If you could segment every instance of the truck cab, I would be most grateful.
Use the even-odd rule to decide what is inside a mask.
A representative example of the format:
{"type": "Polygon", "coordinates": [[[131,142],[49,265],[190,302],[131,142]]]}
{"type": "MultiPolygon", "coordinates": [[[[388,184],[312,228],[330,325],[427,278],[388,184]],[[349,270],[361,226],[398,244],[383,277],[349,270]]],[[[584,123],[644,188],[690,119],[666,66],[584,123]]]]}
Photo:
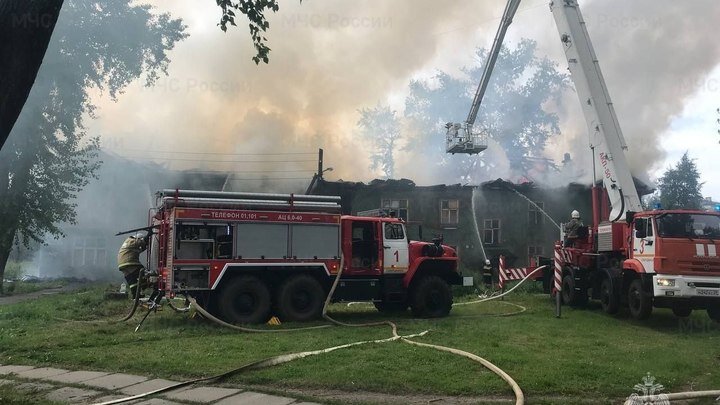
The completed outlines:
{"type": "Polygon", "coordinates": [[[650,282],[654,306],[671,308],[676,312],[684,315],[693,309],[708,309],[710,313],[720,307],[720,257],[718,253],[720,241],[720,213],[684,210],[657,210],[635,214],[629,237],[631,244],[629,257],[625,262],[624,266],[646,276],[650,282]]]}
{"type": "MultiPolygon", "coordinates": [[[[449,285],[462,284],[462,279],[457,268],[458,257],[455,249],[442,243],[438,240],[434,242],[408,241],[406,224],[400,219],[391,217],[343,216],[341,220],[343,253],[346,259],[343,268],[343,275],[334,298],[340,300],[372,300],[380,311],[403,310],[410,306],[415,308],[412,293],[418,286],[417,281],[423,278],[432,278],[436,287],[441,290],[441,295],[449,295],[449,285]],[[439,286],[441,281],[444,286],[439,286]]],[[[439,309],[438,314],[444,310],[439,309]]]]}

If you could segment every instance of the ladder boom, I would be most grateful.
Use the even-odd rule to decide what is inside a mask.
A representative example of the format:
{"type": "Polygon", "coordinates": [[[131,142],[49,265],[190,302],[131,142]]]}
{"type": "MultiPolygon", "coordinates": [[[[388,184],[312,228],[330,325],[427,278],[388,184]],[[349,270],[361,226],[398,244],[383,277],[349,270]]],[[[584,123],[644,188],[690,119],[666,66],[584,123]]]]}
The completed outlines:
{"type": "Polygon", "coordinates": [[[474,125],[480,106],[488,85],[498,57],[508,28],[511,24],[521,1],[522,0],[509,0],[505,8],[501,22],[497,32],[492,46],[488,56],[488,60],[484,67],[483,73],[471,106],[466,122],[470,128],[474,125]]]}
{"type": "Polygon", "coordinates": [[[627,211],[642,212],[642,205],[631,175],[624,152],[627,147],[594,50],[578,5],[577,0],[553,0],[550,5],[567,59],[569,68],[582,108],[588,128],[591,148],[595,159],[600,164],[604,185],[610,199],[611,211],[609,220],[616,221],[624,218],[627,211]]]}

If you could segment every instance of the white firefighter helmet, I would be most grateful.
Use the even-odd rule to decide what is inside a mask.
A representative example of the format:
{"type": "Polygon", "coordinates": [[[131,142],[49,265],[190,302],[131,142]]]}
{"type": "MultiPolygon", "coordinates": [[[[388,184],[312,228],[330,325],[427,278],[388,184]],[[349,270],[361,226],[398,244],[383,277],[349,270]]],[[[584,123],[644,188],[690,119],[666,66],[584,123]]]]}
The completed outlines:
{"type": "Polygon", "coordinates": [[[571,214],[571,218],[575,219],[579,219],[580,218],[580,214],[577,210],[573,210],[571,214]]]}
{"type": "Polygon", "coordinates": [[[137,232],[134,236],[134,238],[139,239],[145,238],[147,235],[148,234],[144,231],[139,231],[141,232],[137,232]]]}
{"type": "Polygon", "coordinates": [[[485,259],[487,260],[485,260],[485,265],[490,266],[491,264],[490,260],[485,259]]]}

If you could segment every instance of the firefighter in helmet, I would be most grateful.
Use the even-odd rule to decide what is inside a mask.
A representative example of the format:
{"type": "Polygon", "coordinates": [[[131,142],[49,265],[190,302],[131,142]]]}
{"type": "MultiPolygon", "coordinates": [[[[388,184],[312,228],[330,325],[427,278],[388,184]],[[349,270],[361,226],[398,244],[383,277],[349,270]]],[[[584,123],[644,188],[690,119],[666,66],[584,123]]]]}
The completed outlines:
{"type": "Polygon", "coordinates": [[[485,285],[487,286],[491,286],[493,282],[491,262],[489,262],[491,261],[486,259],[483,266],[482,271],[483,280],[485,285]]]}
{"type": "Polygon", "coordinates": [[[123,273],[130,291],[131,297],[135,297],[139,282],[140,271],[145,267],[140,262],[140,254],[147,249],[150,234],[146,233],[140,232],[125,239],[118,253],[118,268],[123,273]]]}
{"type": "Polygon", "coordinates": [[[573,210],[571,214],[571,220],[564,225],[565,239],[564,246],[569,247],[573,246],[575,242],[578,238],[578,232],[579,228],[583,226],[580,216],[580,214],[577,210],[573,210]]]}

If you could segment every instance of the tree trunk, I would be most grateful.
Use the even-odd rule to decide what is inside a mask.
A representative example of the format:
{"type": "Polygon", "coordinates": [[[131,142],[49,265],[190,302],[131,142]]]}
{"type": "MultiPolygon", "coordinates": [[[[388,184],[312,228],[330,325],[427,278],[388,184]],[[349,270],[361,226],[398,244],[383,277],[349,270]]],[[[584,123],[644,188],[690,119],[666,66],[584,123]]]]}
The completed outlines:
{"type": "Polygon", "coordinates": [[[64,0],[0,0],[0,150],[4,144],[19,115],[32,87],[46,51],[64,0]]]}
{"type": "Polygon", "coordinates": [[[12,242],[8,245],[9,247],[7,250],[5,247],[5,243],[0,242],[0,295],[4,293],[4,284],[3,282],[4,278],[4,274],[6,266],[12,247],[12,242]]]}

